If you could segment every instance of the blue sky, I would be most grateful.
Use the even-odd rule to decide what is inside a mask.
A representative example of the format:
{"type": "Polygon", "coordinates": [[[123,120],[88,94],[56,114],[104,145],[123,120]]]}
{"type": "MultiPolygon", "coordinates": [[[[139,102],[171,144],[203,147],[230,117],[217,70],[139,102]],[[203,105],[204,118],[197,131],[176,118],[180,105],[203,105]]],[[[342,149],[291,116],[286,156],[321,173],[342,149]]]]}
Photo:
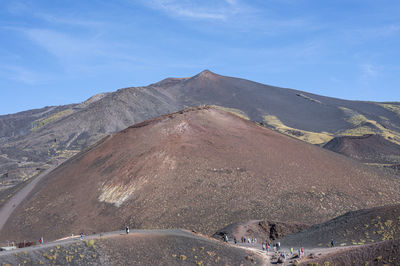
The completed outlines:
{"type": "Polygon", "coordinates": [[[400,0],[254,0],[250,1],[238,0],[113,0],[58,1],[50,0],[25,0],[15,1],[1,0],[0,8],[0,115],[39,107],[80,102],[97,93],[111,91],[124,87],[148,85],[167,77],[182,77],[191,76],[205,69],[224,75],[240,77],[267,84],[297,89],[324,95],[348,99],[383,101],[400,101],[400,0]]]}

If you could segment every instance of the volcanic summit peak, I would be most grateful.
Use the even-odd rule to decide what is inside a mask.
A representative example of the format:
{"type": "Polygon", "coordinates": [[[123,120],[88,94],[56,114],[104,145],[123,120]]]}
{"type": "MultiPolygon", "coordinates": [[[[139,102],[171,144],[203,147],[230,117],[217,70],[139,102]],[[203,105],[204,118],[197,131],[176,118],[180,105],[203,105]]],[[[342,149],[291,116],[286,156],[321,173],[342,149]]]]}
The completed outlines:
{"type": "Polygon", "coordinates": [[[198,74],[193,77],[194,78],[202,78],[211,79],[215,79],[221,76],[207,69],[206,69],[204,70],[198,74]]]}

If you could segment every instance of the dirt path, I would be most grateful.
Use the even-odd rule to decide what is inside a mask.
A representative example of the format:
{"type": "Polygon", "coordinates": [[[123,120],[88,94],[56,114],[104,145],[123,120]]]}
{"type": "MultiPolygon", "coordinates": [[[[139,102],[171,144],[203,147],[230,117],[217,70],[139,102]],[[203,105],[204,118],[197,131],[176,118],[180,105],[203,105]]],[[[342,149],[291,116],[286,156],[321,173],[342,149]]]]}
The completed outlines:
{"type": "MultiPolygon", "coordinates": [[[[181,236],[188,237],[210,242],[217,242],[217,240],[192,233],[186,230],[180,229],[155,229],[151,230],[143,229],[130,229],[129,235],[137,236],[138,235],[161,235],[168,236],[166,235],[177,236],[181,236]]],[[[79,235],[74,235],[76,236],[71,236],[60,239],[54,241],[48,242],[44,238],[44,244],[37,245],[8,251],[0,251],[0,257],[11,253],[28,251],[27,252],[39,249],[44,248],[52,247],[63,244],[73,243],[81,240],[79,235]]],[[[119,231],[105,232],[96,234],[88,235],[84,235],[82,240],[86,241],[92,239],[109,238],[118,236],[122,235],[126,235],[125,229],[119,231]]]]}
{"type": "Polygon", "coordinates": [[[7,221],[10,216],[15,209],[26,197],[33,189],[40,180],[49,173],[55,169],[58,165],[53,165],[48,169],[43,172],[36,177],[23,188],[14,195],[1,207],[0,212],[0,232],[7,221]]]}
{"type": "MultiPolygon", "coordinates": [[[[258,255],[263,258],[263,265],[276,265],[277,258],[279,258],[280,253],[283,252],[289,257],[288,255],[290,252],[289,248],[283,248],[279,251],[273,251],[267,252],[262,250],[262,247],[260,243],[254,245],[252,244],[242,243],[234,244],[233,242],[229,242],[233,246],[245,249],[257,254],[258,255]]],[[[301,259],[296,259],[301,263],[305,263],[312,259],[308,257],[312,254],[317,257],[321,258],[327,255],[333,254],[343,250],[348,249],[354,248],[354,246],[348,246],[344,247],[324,248],[318,248],[306,249],[304,254],[301,259]]],[[[291,265],[293,264],[288,262],[296,260],[294,259],[286,259],[285,263],[279,265],[291,265]]],[[[297,254],[297,250],[294,250],[294,254],[297,254]]]]}

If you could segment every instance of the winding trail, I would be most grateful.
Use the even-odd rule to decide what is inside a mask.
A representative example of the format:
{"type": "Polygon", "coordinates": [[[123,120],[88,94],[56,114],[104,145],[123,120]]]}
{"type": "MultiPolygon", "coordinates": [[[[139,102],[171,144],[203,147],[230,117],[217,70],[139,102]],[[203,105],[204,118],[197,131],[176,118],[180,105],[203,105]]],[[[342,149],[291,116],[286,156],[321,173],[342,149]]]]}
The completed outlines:
{"type": "Polygon", "coordinates": [[[7,201],[0,209],[0,232],[7,221],[13,212],[17,207],[26,197],[34,188],[41,179],[55,169],[55,168],[60,165],[54,165],[49,168],[41,173],[32,180],[24,187],[20,190],[7,201]]]}

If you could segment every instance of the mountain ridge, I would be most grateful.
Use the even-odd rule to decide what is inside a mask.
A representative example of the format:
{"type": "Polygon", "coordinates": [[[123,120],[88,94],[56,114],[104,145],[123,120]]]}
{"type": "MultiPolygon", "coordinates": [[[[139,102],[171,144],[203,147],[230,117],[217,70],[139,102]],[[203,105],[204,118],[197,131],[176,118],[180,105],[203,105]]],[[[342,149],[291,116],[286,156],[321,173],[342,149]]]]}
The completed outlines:
{"type": "Polygon", "coordinates": [[[337,136],[347,135],[380,134],[390,141],[400,143],[400,104],[388,103],[378,103],[344,100],[317,95],[297,90],[275,87],[243,79],[223,76],[206,70],[192,77],[180,78],[168,78],[148,86],[123,88],[113,92],[93,96],[82,103],[56,107],[48,107],[42,110],[24,112],[7,116],[0,116],[1,133],[0,156],[0,175],[3,179],[0,190],[5,190],[14,186],[39,174],[42,169],[61,162],[107,135],[124,129],[136,123],[185,108],[204,105],[217,105],[238,113],[250,119],[280,132],[313,144],[322,145],[337,136]],[[42,113],[38,117],[35,113],[42,113]]]}

